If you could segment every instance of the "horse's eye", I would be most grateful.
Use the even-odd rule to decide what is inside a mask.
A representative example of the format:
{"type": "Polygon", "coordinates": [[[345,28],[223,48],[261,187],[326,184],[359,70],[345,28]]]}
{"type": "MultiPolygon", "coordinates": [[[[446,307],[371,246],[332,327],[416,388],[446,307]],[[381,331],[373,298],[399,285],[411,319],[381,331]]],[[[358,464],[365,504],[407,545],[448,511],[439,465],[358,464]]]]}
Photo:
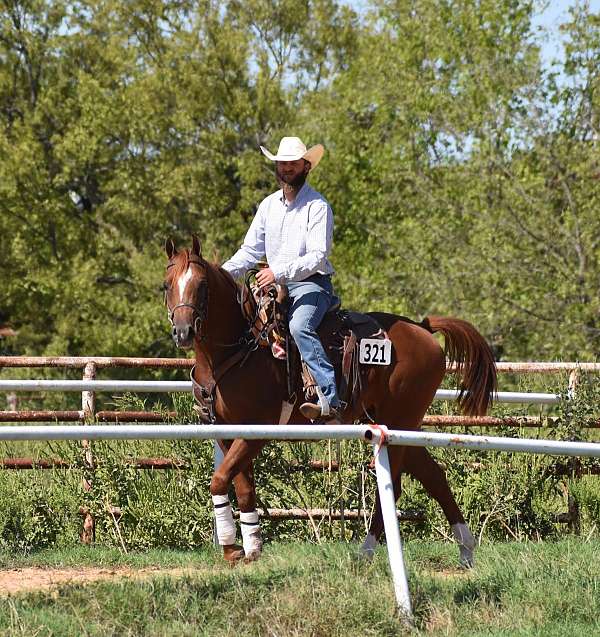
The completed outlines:
{"type": "Polygon", "coordinates": [[[168,291],[170,287],[168,283],[165,280],[162,285],[162,290],[166,292],[167,291],[168,291]]]}

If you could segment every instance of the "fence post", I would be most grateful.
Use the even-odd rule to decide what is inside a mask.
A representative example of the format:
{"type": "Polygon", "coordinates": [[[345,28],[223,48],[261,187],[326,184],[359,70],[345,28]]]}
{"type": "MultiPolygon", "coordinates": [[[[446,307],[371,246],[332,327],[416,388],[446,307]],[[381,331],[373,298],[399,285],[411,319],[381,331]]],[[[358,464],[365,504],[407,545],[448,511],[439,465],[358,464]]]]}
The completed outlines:
{"type": "Polygon", "coordinates": [[[576,396],[577,388],[579,384],[580,380],[580,376],[579,369],[575,369],[571,371],[569,376],[568,393],[569,398],[574,399],[576,396]]]}
{"type": "MultiPolygon", "coordinates": [[[[90,424],[95,421],[96,405],[95,391],[82,391],[82,416],[84,424],[90,424]]],[[[83,544],[92,544],[95,538],[95,522],[91,513],[87,507],[80,507],[80,514],[84,517],[83,526],[80,539],[83,544]]],[[[93,469],[94,465],[91,444],[89,440],[83,440],[82,445],[84,452],[84,464],[89,469],[93,469]]],[[[84,368],[83,380],[95,380],[96,376],[96,364],[93,362],[87,362],[84,368]]],[[[90,491],[92,487],[91,482],[84,477],[83,480],[83,487],[85,491],[90,491]]]]}
{"type": "Polygon", "coordinates": [[[396,512],[396,500],[390,467],[388,451],[386,444],[378,444],[375,453],[375,464],[380,502],[383,519],[390,566],[398,609],[405,619],[410,622],[412,618],[411,602],[404,562],[402,545],[396,512]]]}
{"type": "Polygon", "coordinates": [[[337,474],[338,472],[338,485],[340,502],[339,509],[341,513],[340,524],[340,535],[343,542],[345,539],[345,502],[341,466],[342,468],[342,458],[341,441],[337,440],[336,443],[336,458],[338,465],[337,474]]]}
{"type": "MultiPolygon", "coordinates": [[[[579,505],[577,500],[570,492],[568,484],[565,482],[565,493],[568,509],[567,519],[569,527],[574,533],[579,533],[580,523],[579,505]]],[[[580,373],[580,369],[576,368],[571,371],[569,376],[568,393],[568,398],[574,401],[577,397],[579,386],[581,380],[580,373]]],[[[581,462],[579,458],[574,457],[569,460],[575,477],[581,478],[581,462]]]]}
{"type": "Polygon", "coordinates": [[[18,407],[18,400],[17,393],[15,392],[10,392],[6,394],[7,409],[10,411],[17,411],[18,407]]]}

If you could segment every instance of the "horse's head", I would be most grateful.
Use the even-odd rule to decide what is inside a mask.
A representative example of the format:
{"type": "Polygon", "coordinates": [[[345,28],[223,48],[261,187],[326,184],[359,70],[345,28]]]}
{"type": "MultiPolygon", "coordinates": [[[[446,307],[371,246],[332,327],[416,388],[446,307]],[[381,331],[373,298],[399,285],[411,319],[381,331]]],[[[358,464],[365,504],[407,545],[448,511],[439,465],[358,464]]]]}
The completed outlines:
{"type": "Polygon", "coordinates": [[[187,249],[178,252],[172,240],[168,239],[165,246],[168,262],[164,285],[165,295],[165,301],[168,311],[169,320],[172,326],[172,336],[175,343],[178,347],[186,349],[192,347],[196,336],[203,338],[202,327],[207,315],[208,307],[208,292],[207,265],[202,256],[200,243],[197,237],[193,235],[193,244],[191,250],[187,249]]]}

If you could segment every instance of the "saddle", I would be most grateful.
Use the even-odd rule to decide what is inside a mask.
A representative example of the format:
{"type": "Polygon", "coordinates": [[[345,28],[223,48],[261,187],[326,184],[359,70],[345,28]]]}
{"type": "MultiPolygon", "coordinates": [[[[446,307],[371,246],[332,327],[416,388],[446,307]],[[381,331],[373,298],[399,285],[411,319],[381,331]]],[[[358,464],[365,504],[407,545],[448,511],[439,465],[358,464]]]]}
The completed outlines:
{"type": "MultiPolygon", "coordinates": [[[[362,339],[387,339],[387,334],[375,318],[367,314],[342,309],[338,304],[329,309],[317,331],[322,344],[334,369],[338,395],[344,406],[357,406],[363,383],[363,376],[369,368],[359,362],[359,348],[362,339]]],[[[317,384],[308,368],[301,359],[298,349],[289,332],[288,319],[289,297],[285,286],[277,285],[264,292],[250,285],[256,304],[256,319],[250,328],[261,347],[270,347],[273,357],[286,362],[288,402],[294,402],[300,388],[308,401],[316,396],[317,384]]]]}

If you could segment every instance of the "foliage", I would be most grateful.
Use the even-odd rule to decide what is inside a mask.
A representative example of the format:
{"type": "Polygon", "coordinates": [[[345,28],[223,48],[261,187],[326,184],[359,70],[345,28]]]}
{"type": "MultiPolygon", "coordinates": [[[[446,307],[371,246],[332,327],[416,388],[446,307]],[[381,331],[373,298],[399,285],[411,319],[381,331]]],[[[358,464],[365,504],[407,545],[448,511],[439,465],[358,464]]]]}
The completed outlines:
{"type": "Polygon", "coordinates": [[[576,440],[584,438],[583,428],[587,426],[595,426],[600,420],[600,380],[596,375],[577,373],[573,386],[562,394],[558,409],[558,418],[555,426],[557,438],[567,440],[576,440]]]}
{"type": "Polygon", "coordinates": [[[205,254],[220,261],[235,250],[260,199],[274,187],[271,168],[256,148],[260,143],[275,147],[281,135],[296,132],[311,142],[323,141],[328,151],[312,181],[333,203],[337,223],[334,262],[338,271],[337,284],[347,305],[419,316],[429,312],[454,314],[473,321],[504,356],[590,360],[598,354],[598,139],[599,20],[586,3],[577,4],[564,23],[565,54],[550,65],[539,62],[543,34],[533,24],[539,5],[531,0],[401,2],[371,0],[360,17],[351,8],[334,0],[288,0],[144,2],[37,0],[2,2],[0,25],[0,318],[18,330],[18,336],[2,344],[6,352],[41,354],[171,355],[172,350],[158,292],[164,263],[160,248],[168,234],[186,242],[192,230],[203,237],[205,254]]]}
{"type": "MultiPolygon", "coordinates": [[[[18,552],[27,552],[62,543],[73,543],[76,539],[79,529],[77,494],[68,489],[60,488],[54,481],[47,481],[38,475],[16,475],[14,471],[9,479],[2,479],[0,490],[0,500],[2,511],[0,518],[0,548],[18,552]]],[[[60,483],[60,477],[55,474],[54,478],[60,483]]]]}

